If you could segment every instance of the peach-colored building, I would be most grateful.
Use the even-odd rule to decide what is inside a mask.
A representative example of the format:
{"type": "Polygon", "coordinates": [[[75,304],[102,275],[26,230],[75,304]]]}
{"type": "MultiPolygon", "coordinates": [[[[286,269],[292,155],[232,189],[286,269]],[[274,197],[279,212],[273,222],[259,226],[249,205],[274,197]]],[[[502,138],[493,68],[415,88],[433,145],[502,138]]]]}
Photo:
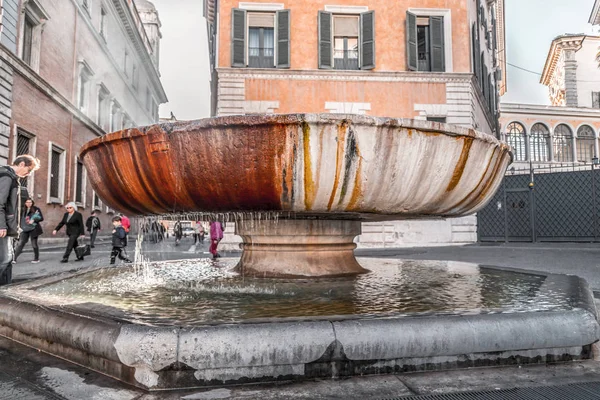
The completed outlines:
{"type": "MultiPolygon", "coordinates": [[[[347,0],[335,1],[318,0],[273,2],[264,0],[249,2],[234,0],[206,0],[212,80],[212,113],[216,116],[255,113],[349,113],[439,121],[473,128],[492,134],[497,134],[498,94],[503,94],[506,87],[504,40],[504,0],[418,0],[376,1],[347,0]]],[[[395,246],[416,243],[422,244],[465,243],[476,241],[475,217],[441,221],[406,221],[363,225],[359,246],[395,246]]]]}
{"type": "Polygon", "coordinates": [[[213,115],[224,115],[255,113],[321,113],[325,112],[354,113],[403,118],[429,119],[471,127],[490,133],[496,132],[497,93],[505,91],[504,44],[504,0],[404,0],[392,2],[368,2],[359,0],[284,2],[221,0],[209,0],[206,6],[213,73],[213,115]]]}

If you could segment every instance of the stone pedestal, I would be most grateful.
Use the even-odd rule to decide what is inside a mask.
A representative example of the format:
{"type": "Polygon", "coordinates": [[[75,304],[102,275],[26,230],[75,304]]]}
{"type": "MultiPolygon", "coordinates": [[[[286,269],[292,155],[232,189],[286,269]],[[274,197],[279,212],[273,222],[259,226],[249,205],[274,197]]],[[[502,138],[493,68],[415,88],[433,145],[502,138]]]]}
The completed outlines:
{"type": "Polygon", "coordinates": [[[361,223],[357,221],[335,220],[289,220],[267,221],[248,220],[236,222],[236,234],[242,237],[243,242],[240,246],[243,251],[241,259],[236,268],[242,275],[249,276],[272,277],[317,277],[350,275],[369,272],[360,266],[354,255],[355,244],[352,240],[361,233],[361,223]]]}

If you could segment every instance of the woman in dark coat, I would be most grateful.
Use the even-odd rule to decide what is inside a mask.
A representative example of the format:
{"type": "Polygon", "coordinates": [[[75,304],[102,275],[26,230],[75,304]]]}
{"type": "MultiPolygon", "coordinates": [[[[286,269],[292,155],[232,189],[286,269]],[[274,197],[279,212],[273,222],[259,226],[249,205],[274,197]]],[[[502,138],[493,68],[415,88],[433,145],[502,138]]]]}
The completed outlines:
{"type": "Polygon", "coordinates": [[[31,243],[34,251],[34,259],[31,263],[39,263],[39,255],[38,238],[43,232],[40,222],[44,220],[41,210],[37,207],[32,199],[28,198],[24,203],[25,207],[23,209],[20,219],[20,224],[21,230],[18,244],[15,250],[13,263],[16,263],[18,257],[22,252],[23,249],[27,242],[31,239],[31,243]]]}
{"type": "MultiPolygon", "coordinates": [[[[66,263],[72,250],[78,246],[78,238],[85,235],[83,219],[82,215],[77,210],[75,203],[71,202],[65,205],[67,212],[64,214],[63,218],[52,233],[54,236],[66,224],[66,232],[69,238],[66,250],[60,263],[66,263]]],[[[84,258],[77,257],[77,261],[82,261],[84,258]]]]}

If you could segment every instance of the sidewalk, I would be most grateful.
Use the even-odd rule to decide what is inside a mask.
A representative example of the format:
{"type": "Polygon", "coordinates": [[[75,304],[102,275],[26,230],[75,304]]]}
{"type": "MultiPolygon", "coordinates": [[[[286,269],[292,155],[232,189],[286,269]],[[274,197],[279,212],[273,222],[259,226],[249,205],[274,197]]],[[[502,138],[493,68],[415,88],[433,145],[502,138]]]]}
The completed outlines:
{"type": "MultiPolygon", "coordinates": [[[[0,337],[0,399],[40,399],[99,400],[104,399],[129,400],[222,399],[259,399],[264,400],[287,399],[396,399],[404,396],[454,394],[454,399],[481,398],[540,398],[574,399],[579,398],[597,398],[589,392],[595,383],[600,381],[600,362],[588,361],[548,365],[508,366],[447,371],[409,373],[394,375],[355,377],[337,380],[318,380],[299,383],[287,382],[237,387],[206,388],[183,392],[162,392],[148,394],[83,368],[41,353],[0,337]],[[588,384],[577,388],[583,391],[580,397],[559,397],[566,389],[559,385],[588,384]],[[511,388],[539,388],[535,397],[517,397],[516,392],[500,392],[511,388]],[[458,393],[488,391],[497,392],[497,396],[463,397],[458,393]],[[546,397],[539,393],[554,393],[556,397],[546,397]]],[[[388,249],[360,249],[355,253],[361,257],[448,260],[530,270],[545,273],[568,273],[583,276],[600,295],[600,245],[585,243],[528,243],[522,244],[471,245],[458,247],[431,247],[388,249]]],[[[84,267],[106,265],[111,248],[108,243],[99,243],[90,257],[81,262],[59,263],[64,249],[46,244],[41,249],[41,264],[30,264],[33,254],[25,252],[14,266],[13,276],[18,280],[33,278],[84,267]]],[[[192,239],[184,239],[178,247],[170,239],[158,244],[145,243],[145,255],[152,260],[162,260],[207,257],[208,242],[194,247],[192,239]]],[[[236,257],[239,253],[225,252],[224,257],[236,257]]],[[[130,252],[134,245],[132,240],[130,252]]]]}

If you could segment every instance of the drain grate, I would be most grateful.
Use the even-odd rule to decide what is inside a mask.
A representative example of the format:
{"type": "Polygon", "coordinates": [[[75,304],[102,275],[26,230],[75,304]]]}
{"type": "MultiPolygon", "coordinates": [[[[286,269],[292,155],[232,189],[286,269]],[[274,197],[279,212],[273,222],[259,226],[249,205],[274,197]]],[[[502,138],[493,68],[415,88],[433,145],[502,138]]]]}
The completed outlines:
{"type": "Polygon", "coordinates": [[[565,385],[507,389],[501,390],[454,393],[447,394],[425,395],[407,396],[392,398],[386,398],[381,400],[483,400],[600,400],[600,382],[590,382],[592,383],[574,384],[569,384],[565,385]]]}
{"type": "Polygon", "coordinates": [[[64,400],[64,398],[55,394],[42,389],[33,384],[18,378],[12,377],[10,375],[0,372],[0,400],[64,400]]]}

